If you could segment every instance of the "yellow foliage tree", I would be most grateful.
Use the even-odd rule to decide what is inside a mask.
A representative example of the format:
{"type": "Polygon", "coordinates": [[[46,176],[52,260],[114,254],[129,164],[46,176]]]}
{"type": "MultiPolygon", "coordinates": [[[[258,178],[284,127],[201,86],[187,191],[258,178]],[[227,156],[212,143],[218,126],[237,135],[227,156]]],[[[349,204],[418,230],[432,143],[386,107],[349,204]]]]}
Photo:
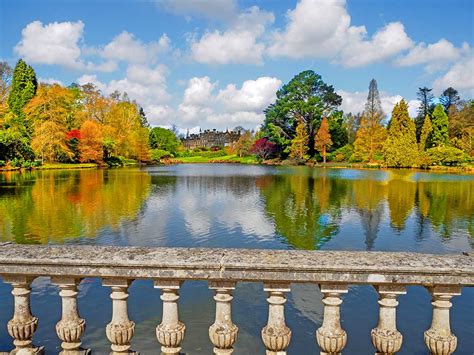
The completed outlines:
{"type": "Polygon", "coordinates": [[[78,147],[81,162],[95,162],[99,164],[103,162],[103,137],[102,128],[99,124],[95,122],[90,120],[86,120],[82,125],[80,131],[80,137],[78,147]]]}
{"type": "Polygon", "coordinates": [[[307,151],[308,153],[308,146],[309,136],[307,132],[306,125],[302,118],[300,118],[297,125],[295,137],[291,142],[290,151],[290,157],[302,161],[308,159],[307,151]]]}

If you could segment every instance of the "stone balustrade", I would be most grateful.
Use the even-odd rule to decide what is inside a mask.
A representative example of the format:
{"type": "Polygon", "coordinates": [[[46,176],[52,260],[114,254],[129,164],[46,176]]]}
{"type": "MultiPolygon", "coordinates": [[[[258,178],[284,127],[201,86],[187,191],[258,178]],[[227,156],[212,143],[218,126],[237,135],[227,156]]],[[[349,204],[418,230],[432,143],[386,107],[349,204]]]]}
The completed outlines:
{"type": "Polygon", "coordinates": [[[284,305],[292,283],[309,283],[318,284],[323,295],[324,315],[322,326],[314,332],[321,354],[338,354],[342,352],[350,335],[341,327],[340,308],[349,285],[373,285],[379,294],[379,322],[370,334],[376,354],[393,354],[401,349],[403,338],[396,325],[397,297],[406,293],[405,286],[416,285],[427,287],[432,295],[433,314],[431,327],[424,332],[424,340],[430,352],[436,355],[452,354],[456,349],[457,339],[450,329],[450,298],[460,294],[462,287],[474,286],[474,265],[472,255],[435,255],[408,253],[223,249],[110,247],[85,246],[28,246],[0,243],[0,275],[4,282],[12,284],[14,303],[13,317],[7,324],[8,331],[13,340],[13,349],[9,354],[40,354],[43,350],[32,342],[34,332],[41,323],[30,311],[30,285],[33,279],[40,276],[49,276],[59,288],[62,301],[62,317],[56,326],[56,334],[62,342],[62,354],[67,355],[89,353],[81,347],[81,338],[85,331],[86,321],[80,317],[77,306],[78,283],[84,278],[101,278],[104,286],[110,287],[112,303],[112,319],[104,331],[111,344],[111,354],[133,354],[130,344],[135,332],[135,324],[129,317],[127,308],[128,288],[135,279],[151,279],[162,294],[163,312],[162,322],[156,327],[156,335],[162,354],[179,354],[186,327],[179,319],[178,304],[180,288],[183,282],[206,280],[215,292],[216,311],[215,321],[209,328],[209,338],[213,345],[215,354],[231,354],[238,337],[238,326],[233,323],[231,314],[232,292],[238,282],[261,282],[268,295],[268,323],[260,332],[267,354],[285,354],[291,340],[292,331],[285,323],[284,305]]]}

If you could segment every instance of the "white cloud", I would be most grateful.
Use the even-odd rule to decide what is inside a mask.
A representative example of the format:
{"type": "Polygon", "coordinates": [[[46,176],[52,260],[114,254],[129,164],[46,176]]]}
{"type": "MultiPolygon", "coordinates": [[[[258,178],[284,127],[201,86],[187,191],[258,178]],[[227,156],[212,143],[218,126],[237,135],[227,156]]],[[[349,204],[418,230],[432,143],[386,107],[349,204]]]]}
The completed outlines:
{"type": "Polygon", "coordinates": [[[274,17],[272,13],[263,11],[254,6],[239,15],[232,26],[227,30],[223,32],[217,30],[205,33],[199,40],[193,40],[191,44],[191,52],[193,59],[200,63],[213,64],[226,64],[230,63],[251,64],[262,64],[265,50],[265,45],[257,40],[263,35],[266,26],[274,21],[274,17]]]}
{"type": "Polygon", "coordinates": [[[134,63],[156,63],[159,54],[167,52],[170,48],[170,38],[164,33],[157,41],[153,41],[148,43],[144,43],[138,39],[136,39],[134,35],[126,31],[123,31],[104,47],[100,54],[103,57],[110,60],[116,60],[134,63]]]}
{"type": "Polygon", "coordinates": [[[233,111],[262,111],[272,102],[276,99],[276,92],[282,83],[279,79],[272,77],[261,77],[256,80],[248,80],[244,81],[241,88],[238,90],[235,84],[230,84],[218,93],[217,98],[224,106],[227,109],[233,111]]]}
{"type": "Polygon", "coordinates": [[[178,14],[197,16],[201,16],[209,18],[228,19],[232,17],[237,11],[237,5],[235,0],[161,0],[157,0],[157,3],[169,11],[178,14]]]}
{"type": "Polygon", "coordinates": [[[52,78],[41,78],[41,77],[37,80],[41,83],[43,83],[51,85],[56,84],[63,86],[64,85],[62,81],[52,78]]]}
{"type": "Polygon", "coordinates": [[[211,83],[209,77],[205,76],[206,77],[194,77],[189,80],[188,85],[184,92],[184,99],[183,103],[186,105],[199,106],[204,106],[209,104],[212,99],[212,93],[217,82],[211,83]]]}
{"type": "Polygon", "coordinates": [[[347,67],[357,67],[384,60],[390,58],[399,53],[412,47],[413,43],[405,32],[403,24],[396,22],[387,25],[375,33],[370,40],[365,40],[367,33],[364,27],[351,27],[348,31],[348,41],[341,52],[341,62],[347,67]]]}
{"type": "Polygon", "coordinates": [[[396,60],[394,64],[401,66],[410,66],[423,64],[440,63],[445,63],[454,61],[460,58],[462,52],[469,51],[469,45],[465,42],[461,48],[456,48],[453,44],[445,39],[442,39],[435,43],[427,45],[422,41],[413,48],[404,56],[396,60]]]}
{"type": "Polygon", "coordinates": [[[242,125],[249,128],[253,128],[257,125],[263,123],[264,117],[263,111],[275,98],[275,94],[281,83],[280,79],[268,77],[261,77],[254,80],[248,80],[243,82],[239,89],[236,84],[229,84],[224,89],[217,90],[218,82],[212,82],[209,77],[195,77],[190,79],[184,92],[183,102],[179,105],[177,116],[180,124],[196,124],[207,125],[214,128],[224,129],[230,126],[242,125]]]}
{"type": "Polygon", "coordinates": [[[405,50],[412,46],[412,42],[405,32],[402,24],[398,22],[388,24],[377,32],[368,40],[366,26],[351,26],[351,19],[346,8],[345,0],[301,0],[295,8],[287,13],[288,23],[284,31],[276,31],[273,35],[273,42],[267,52],[272,56],[285,56],[293,58],[331,58],[349,67],[360,66],[384,60],[405,50]]]}
{"type": "Polygon", "coordinates": [[[436,94],[441,94],[447,87],[452,87],[462,93],[466,94],[472,98],[474,95],[474,53],[471,52],[470,54],[450,67],[450,69],[443,75],[435,80],[433,84],[433,89],[436,94]]]}
{"type": "Polygon", "coordinates": [[[81,50],[78,43],[82,40],[84,25],[82,21],[74,22],[55,22],[44,25],[39,21],[35,21],[28,24],[22,31],[22,37],[19,43],[15,46],[14,51],[28,62],[33,63],[55,65],[59,65],[74,69],[79,69],[82,65],[80,61],[81,50]]]}
{"type": "MultiPolygon", "coordinates": [[[[347,113],[350,112],[354,114],[359,113],[363,113],[367,99],[368,91],[362,91],[350,92],[342,90],[338,90],[337,92],[343,99],[341,107],[342,110],[347,113]]],[[[404,98],[400,95],[391,95],[384,92],[380,92],[380,96],[382,108],[387,117],[390,117],[394,106],[404,98]]],[[[417,110],[419,106],[419,100],[408,100],[409,111],[410,117],[415,117],[417,114],[417,110]]]]}

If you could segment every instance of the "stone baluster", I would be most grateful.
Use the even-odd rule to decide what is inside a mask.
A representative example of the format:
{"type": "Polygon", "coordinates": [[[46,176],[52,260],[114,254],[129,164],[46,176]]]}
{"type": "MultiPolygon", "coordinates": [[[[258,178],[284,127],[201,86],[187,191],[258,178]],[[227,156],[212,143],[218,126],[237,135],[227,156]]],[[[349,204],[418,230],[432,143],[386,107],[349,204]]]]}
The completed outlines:
{"type": "Polygon", "coordinates": [[[81,337],[84,333],[86,324],[85,320],[80,318],[77,309],[77,286],[80,281],[80,279],[69,277],[53,277],[52,282],[58,285],[60,289],[59,295],[61,296],[62,302],[62,318],[56,325],[56,332],[58,336],[62,341],[61,345],[62,349],[61,355],[74,355],[89,354],[91,351],[81,349],[81,337]]]}
{"type": "Polygon", "coordinates": [[[123,279],[103,279],[103,285],[111,287],[112,311],[112,320],[106,327],[106,334],[108,339],[111,343],[111,354],[136,354],[136,352],[130,350],[131,346],[130,342],[134,334],[135,323],[129,319],[128,315],[127,300],[129,296],[128,292],[128,288],[131,284],[131,280],[123,279]]]}
{"type": "Polygon", "coordinates": [[[156,334],[158,341],[161,345],[161,350],[162,354],[171,355],[178,355],[181,349],[180,344],[184,338],[186,325],[179,321],[178,312],[179,289],[182,282],[175,280],[155,280],[155,288],[158,288],[162,290],[161,300],[163,301],[163,315],[161,324],[158,325],[156,329],[156,334]]]}
{"type": "Polygon", "coordinates": [[[405,287],[397,285],[380,285],[382,286],[375,286],[379,294],[379,300],[378,302],[380,306],[379,313],[379,319],[377,327],[371,330],[371,339],[373,344],[377,351],[375,355],[390,355],[399,351],[401,347],[403,338],[401,333],[396,329],[396,307],[398,306],[397,295],[406,294],[405,287]]]}
{"type": "Polygon", "coordinates": [[[33,316],[30,309],[30,297],[31,290],[30,285],[33,280],[31,277],[11,275],[7,275],[3,277],[4,282],[12,284],[13,289],[11,293],[14,297],[14,314],[12,319],[7,324],[7,329],[10,336],[14,339],[13,342],[15,349],[9,354],[43,354],[44,350],[43,347],[37,347],[32,344],[32,339],[38,324],[38,318],[33,316]]]}
{"type": "Polygon", "coordinates": [[[269,303],[269,312],[267,325],[262,330],[261,335],[266,348],[266,355],[285,355],[291,339],[291,330],[286,326],[285,322],[284,305],[286,301],[285,293],[290,291],[289,283],[269,283],[264,285],[264,289],[268,294],[267,302],[269,303]]]}
{"type": "Polygon", "coordinates": [[[455,335],[451,333],[450,324],[450,309],[452,306],[450,299],[454,296],[462,294],[459,286],[436,286],[429,289],[432,295],[433,314],[431,328],[424,332],[424,340],[427,347],[433,355],[448,355],[453,353],[457,346],[457,339],[455,335]]]}
{"type": "Polygon", "coordinates": [[[214,353],[218,355],[231,354],[233,351],[233,345],[237,339],[238,327],[232,323],[231,310],[232,292],[235,288],[235,282],[210,282],[209,287],[217,292],[214,297],[216,304],[215,323],[209,327],[209,337],[214,346],[214,353]]]}
{"type": "Polygon", "coordinates": [[[317,342],[321,350],[321,355],[326,354],[332,354],[330,355],[340,354],[347,342],[347,333],[341,328],[340,319],[340,306],[342,303],[341,295],[348,292],[347,285],[329,284],[324,284],[319,286],[324,296],[322,301],[324,304],[324,317],[322,326],[317,330],[316,335],[317,342]]]}

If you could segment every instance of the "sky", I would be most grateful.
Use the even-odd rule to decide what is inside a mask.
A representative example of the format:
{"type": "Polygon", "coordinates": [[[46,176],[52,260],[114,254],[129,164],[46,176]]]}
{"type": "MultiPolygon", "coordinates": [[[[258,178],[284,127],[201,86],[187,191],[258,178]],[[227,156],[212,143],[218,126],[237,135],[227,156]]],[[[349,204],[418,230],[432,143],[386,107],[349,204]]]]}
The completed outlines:
{"type": "Polygon", "coordinates": [[[263,110],[274,101],[276,91],[302,70],[314,70],[343,97],[342,110],[355,113],[363,110],[369,82],[373,77],[377,80],[384,110],[389,115],[395,103],[404,98],[409,102],[410,112],[414,116],[417,108],[416,93],[419,87],[429,86],[437,97],[450,85],[458,90],[464,99],[474,99],[474,0],[292,0],[137,0],[0,0],[0,60],[7,61],[12,67],[20,57],[33,66],[40,81],[65,85],[93,83],[106,95],[116,90],[126,93],[143,107],[150,123],[155,126],[177,125],[181,130],[205,128],[230,129],[238,125],[256,129],[264,120],[263,110]]]}

